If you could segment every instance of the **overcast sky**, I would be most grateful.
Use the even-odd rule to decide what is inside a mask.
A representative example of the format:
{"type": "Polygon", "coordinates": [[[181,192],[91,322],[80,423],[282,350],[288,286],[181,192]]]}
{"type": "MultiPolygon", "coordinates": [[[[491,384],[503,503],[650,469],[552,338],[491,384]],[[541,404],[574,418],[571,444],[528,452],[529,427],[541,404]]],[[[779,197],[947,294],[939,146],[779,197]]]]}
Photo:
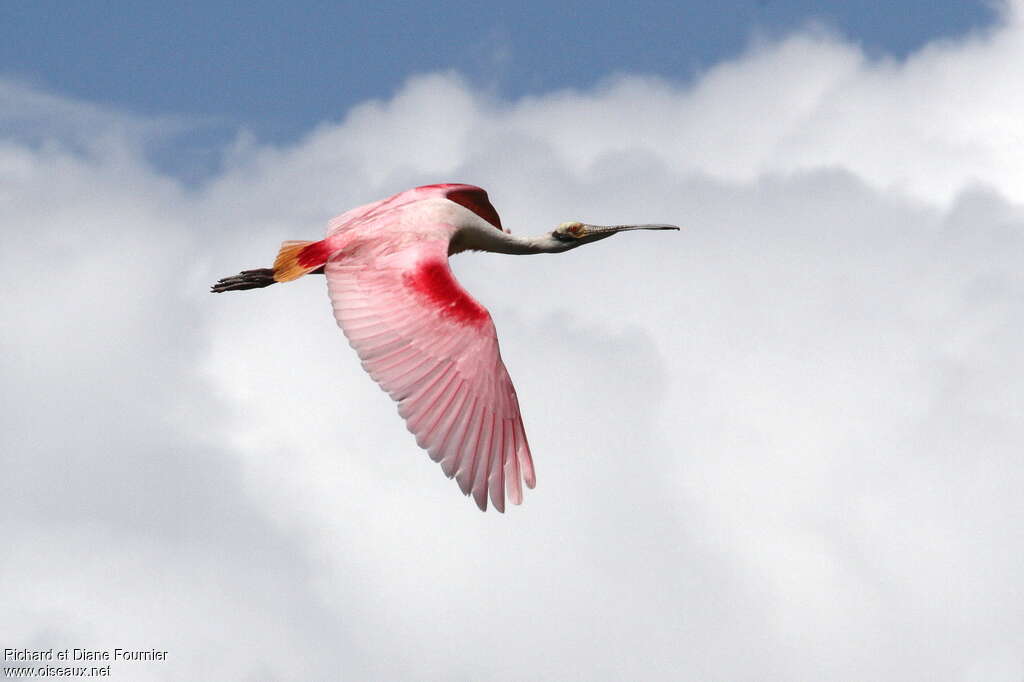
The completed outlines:
{"type": "MultiPolygon", "coordinates": [[[[118,44],[102,45],[108,22],[96,21],[87,70],[97,83],[71,85],[70,68],[21,53],[0,79],[0,273],[1,500],[0,647],[168,650],[166,662],[113,665],[113,679],[345,680],[889,680],[1019,682],[1024,678],[1024,423],[1019,402],[1024,390],[1024,2],[940,14],[907,2],[900,36],[882,28],[891,4],[854,3],[830,17],[782,1],[752,4],[751,12],[786,11],[779,21],[745,17],[713,47],[677,54],[675,71],[626,58],[524,78],[536,56],[507,20],[481,19],[484,30],[508,31],[506,75],[405,54],[396,65],[380,46],[365,46],[350,71],[390,69],[383,88],[337,94],[320,68],[280,121],[209,102],[203,69],[184,70],[180,99],[156,97],[157,82],[176,70],[168,48],[142,70],[136,89],[92,71],[117,60],[118,44]],[[322,279],[211,297],[209,283],[241,269],[270,265],[280,240],[317,238],[335,213],[416,185],[446,180],[483,185],[513,233],[540,233],[565,220],[676,222],[683,232],[627,234],[559,256],[462,255],[452,260],[460,280],[492,311],[535,455],[538,483],[520,508],[481,514],[416,446],[387,396],[368,379],[332,319],[322,279]],[[334,114],[310,107],[307,87],[340,104],[334,114]],[[217,116],[228,132],[209,137],[200,119],[217,116]]],[[[696,4],[692,16],[663,15],[712,35],[722,20],[696,4]]],[[[580,30],[614,43],[616,19],[587,17],[580,30]]],[[[235,45],[251,18],[222,32],[235,45]]]]}

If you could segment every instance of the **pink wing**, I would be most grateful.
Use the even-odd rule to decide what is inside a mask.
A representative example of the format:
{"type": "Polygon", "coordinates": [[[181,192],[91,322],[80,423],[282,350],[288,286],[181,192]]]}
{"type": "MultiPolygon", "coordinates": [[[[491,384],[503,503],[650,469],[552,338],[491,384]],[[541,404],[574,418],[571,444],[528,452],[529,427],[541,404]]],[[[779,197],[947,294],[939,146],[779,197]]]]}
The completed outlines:
{"type": "Polygon", "coordinates": [[[500,356],[495,328],[488,312],[456,282],[447,263],[448,240],[429,239],[417,241],[396,252],[368,254],[364,251],[337,254],[325,267],[335,318],[372,378],[399,404],[399,412],[418,441],[449,477],[455,477],[464,494],[472,494],[480,510],[486,510],[488,493],[495,508],[504,512],[505,492],[514,505],[522,502],[521,479],[532,489],[536,479],[515,391],[500,356]]]}

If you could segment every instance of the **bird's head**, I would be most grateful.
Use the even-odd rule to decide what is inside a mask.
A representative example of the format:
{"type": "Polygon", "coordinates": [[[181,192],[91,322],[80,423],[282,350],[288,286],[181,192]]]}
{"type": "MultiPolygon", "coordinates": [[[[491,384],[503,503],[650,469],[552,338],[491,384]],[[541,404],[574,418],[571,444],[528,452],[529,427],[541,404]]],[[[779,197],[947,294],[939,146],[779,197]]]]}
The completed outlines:
{"type": "Polygon", "coordinates": [[[551,233],[551,238],[566,250],[585,244],[600,240],[621,232],[635,230],[679,230],[680,228],[674,225],[662,224],[619,225],[607,226],[591,225],[576,221],[570,221],[558,225],[551,233]]]}

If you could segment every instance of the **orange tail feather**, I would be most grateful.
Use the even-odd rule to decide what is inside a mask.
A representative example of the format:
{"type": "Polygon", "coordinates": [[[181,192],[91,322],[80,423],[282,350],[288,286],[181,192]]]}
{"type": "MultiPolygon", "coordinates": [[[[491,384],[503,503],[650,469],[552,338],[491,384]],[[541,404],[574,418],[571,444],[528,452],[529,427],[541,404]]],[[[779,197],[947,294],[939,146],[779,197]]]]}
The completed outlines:
{"type": "Polygon", "coordinates": [[[324,265],[329,255],[325,241],[314,242],[310,241],[285,241],[282,245],[273,265],[274,278],[275,282],[285,282],[295,280],[324,265]]]}

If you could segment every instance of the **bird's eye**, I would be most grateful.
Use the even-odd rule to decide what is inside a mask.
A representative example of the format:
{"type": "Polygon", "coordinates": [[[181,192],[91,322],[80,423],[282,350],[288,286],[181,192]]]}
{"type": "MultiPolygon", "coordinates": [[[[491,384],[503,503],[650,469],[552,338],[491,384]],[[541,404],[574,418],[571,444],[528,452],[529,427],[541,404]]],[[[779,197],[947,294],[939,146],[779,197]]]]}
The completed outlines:
{"type": "Polygon", "coordinates": [[[585,229],[582,223],[573,221],[560,224],[553,233],[554,237],[562,241],[571,241],[582,237],[585,233],[585,229]]]}

